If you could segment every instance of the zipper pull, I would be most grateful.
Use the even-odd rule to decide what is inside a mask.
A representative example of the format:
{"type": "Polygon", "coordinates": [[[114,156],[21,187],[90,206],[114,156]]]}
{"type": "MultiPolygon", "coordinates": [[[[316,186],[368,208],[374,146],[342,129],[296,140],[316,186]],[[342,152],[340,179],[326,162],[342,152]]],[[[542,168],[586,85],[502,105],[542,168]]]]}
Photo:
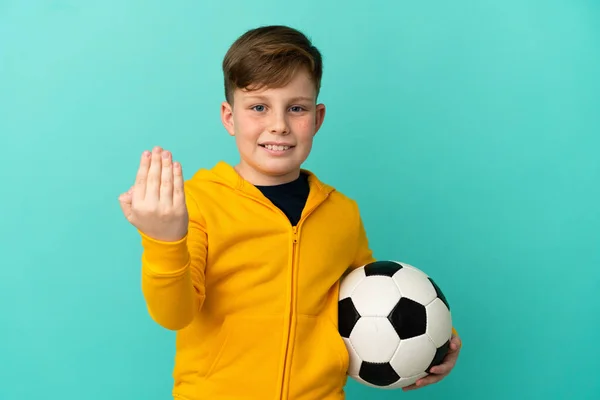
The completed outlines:
{"type": "Polygon", "coordinates": [[[293,226],[293,243],[296,244],[298,243],[298,237],[297,230],[297,226],[293,226]]]}

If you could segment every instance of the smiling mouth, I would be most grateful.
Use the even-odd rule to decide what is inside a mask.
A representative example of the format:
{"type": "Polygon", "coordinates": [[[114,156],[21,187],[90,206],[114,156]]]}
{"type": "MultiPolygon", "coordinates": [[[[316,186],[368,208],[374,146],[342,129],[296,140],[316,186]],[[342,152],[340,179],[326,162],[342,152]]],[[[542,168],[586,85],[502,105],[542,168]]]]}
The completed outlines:
{"type": "Polygon", "coordinates": [[[260,146],[269,150],[274,151],[285,151],[290,149],[294,147],[295,146],[281,145],[261,144],[260,146]]]}

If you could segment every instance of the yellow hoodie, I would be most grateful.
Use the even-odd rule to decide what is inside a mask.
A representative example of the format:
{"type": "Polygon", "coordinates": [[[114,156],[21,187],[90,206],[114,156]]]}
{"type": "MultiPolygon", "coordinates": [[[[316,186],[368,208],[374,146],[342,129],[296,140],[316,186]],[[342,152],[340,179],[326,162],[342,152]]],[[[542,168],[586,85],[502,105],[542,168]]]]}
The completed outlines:
{"type": "Polygon", "coordinates": [[[149,313],[156,322],[166,328],[177,331],[173,398],[192,400],[333,400],[343,399],[349,356],[337,329],[338,282],[348,270],[374,261],[356,203],[309,173],[310,193],[298,227],[292,227],[286,216],[255,187],[240,177],[230,165],[220,162],[210,170],[202,169],[185,183],[186,199],[190,220],[188,236],[178,242],[160,242],[142,234],[142,287],[149,313]]]}

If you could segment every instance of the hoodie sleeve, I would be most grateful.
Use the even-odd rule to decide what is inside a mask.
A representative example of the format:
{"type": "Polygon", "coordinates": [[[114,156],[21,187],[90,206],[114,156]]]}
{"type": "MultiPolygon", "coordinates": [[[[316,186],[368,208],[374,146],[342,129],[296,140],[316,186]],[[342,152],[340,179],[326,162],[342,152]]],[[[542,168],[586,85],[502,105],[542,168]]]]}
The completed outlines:
{"type": "Polygon", "coordinates": [[[185,328],[192,320],[196,312],[201,308],[205,298],[205,270],[207,250],[207,233],[197,206],[190,194],[186,190],[186,201],[188,209],[189,219],[188,234],[177,242],[168,242],[156,240],[140,232],[143,250],[142,255],[142,290],[149,314],[156,323],[170,330],[177,330],[185,328]]]}
{"type": "Polygon", "coordinates": [[[355,210],[354,215],[356,222],[356,228],[357,240],[355,249],[355,253],[353,261],[350,267],[350,270],[353,270],[364,265],[375,261],[372,250],[371,250],[364,225],[359,209],[357,204],[355,202],[355,210]]]}

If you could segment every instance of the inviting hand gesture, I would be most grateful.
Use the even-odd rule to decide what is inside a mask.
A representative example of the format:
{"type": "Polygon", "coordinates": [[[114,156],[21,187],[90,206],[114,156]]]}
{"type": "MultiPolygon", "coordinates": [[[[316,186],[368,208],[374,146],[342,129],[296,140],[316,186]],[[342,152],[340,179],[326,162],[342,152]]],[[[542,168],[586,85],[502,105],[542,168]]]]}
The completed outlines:
{"type": "Polygon", "coordinates": [[[159,147],[155,147],[152,152],[144,151],[142,156],[134,185],[126,192],[119,196],[120,205],[124,214],[128,221],[146,235],[157,240],[168,241],[177,241],[186,236],[189,218],[185,201],[184,184],[181,165],[177,162],[173,162],[171,153],[159,147]]]}

